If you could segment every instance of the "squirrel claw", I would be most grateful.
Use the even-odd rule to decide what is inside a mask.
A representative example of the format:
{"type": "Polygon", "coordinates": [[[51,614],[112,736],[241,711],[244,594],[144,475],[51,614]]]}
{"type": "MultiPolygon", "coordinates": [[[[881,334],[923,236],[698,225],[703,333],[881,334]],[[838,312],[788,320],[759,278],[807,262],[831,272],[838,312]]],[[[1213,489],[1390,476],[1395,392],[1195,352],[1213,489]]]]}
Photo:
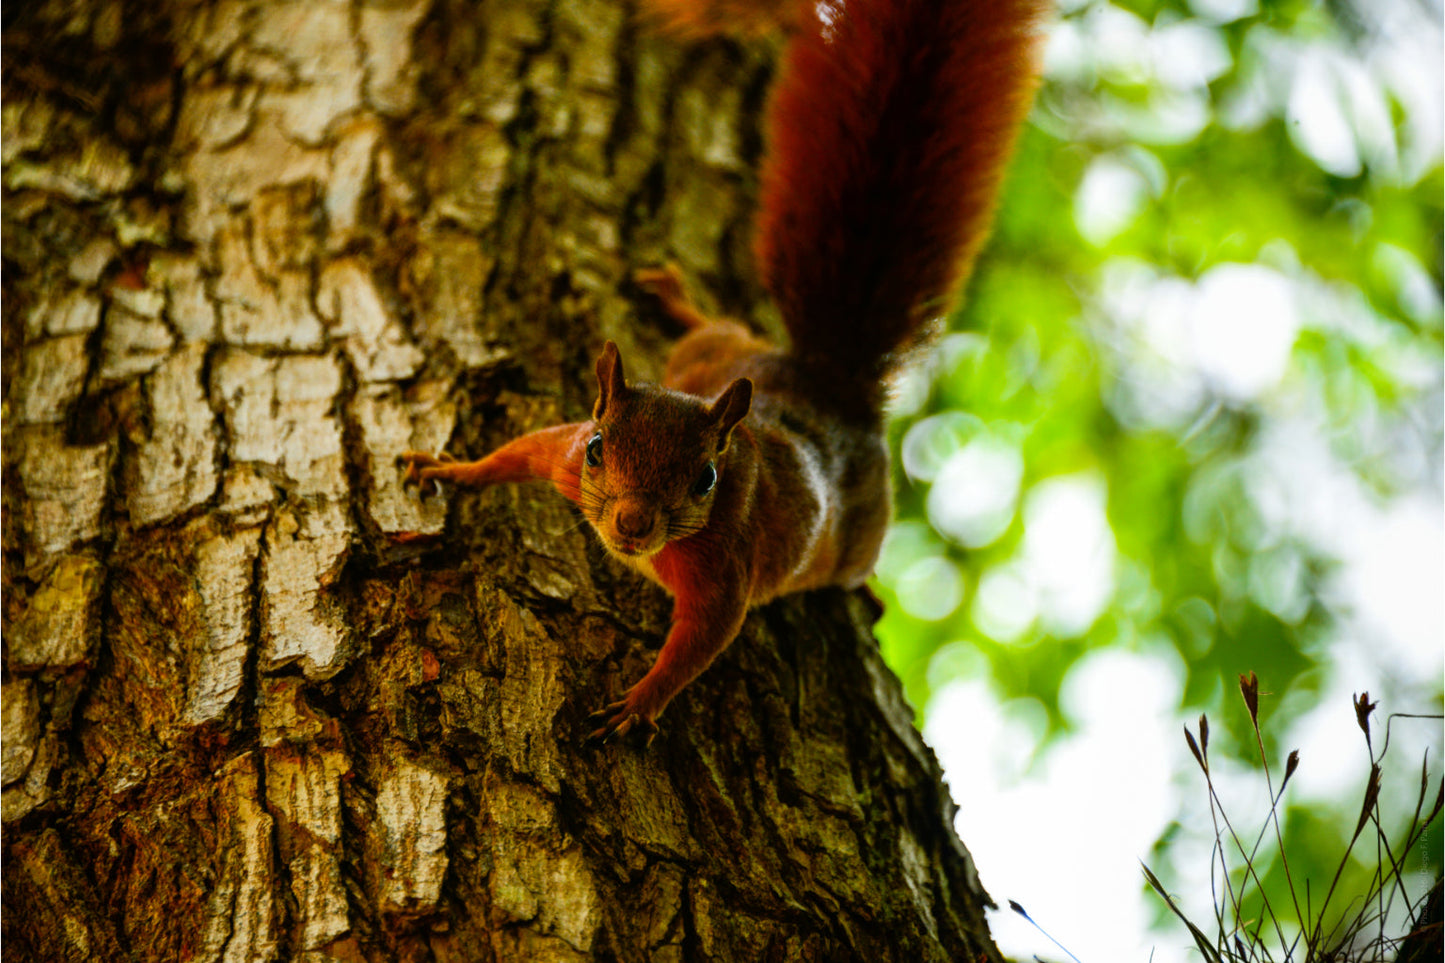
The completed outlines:
{"type": "Polygon", "coordinates": [[[398,456],[398,463],[407,465],[401,481],[404,488],[415,486],[418,490],[418,496],[423,500],[440,493],[440,487],[436,478],[443,473],[437,469],[455,463],[455,459],[443,451],[435,455],[414,451],[407,451],[398,456]]]}
{"type": "Polygon", "coordinates": [[[591,723],[604,723],[585,738],[588,742],[596,744],[604,743],[613,737],[622,738],[634,731],[645,732],[644,748],[649,747],[657,734],[658,728],[656,721],[634,710],[628,708],[627,700],[623,699],[610,704],[599,710],[590,714],[586,719],[591,723]]]}

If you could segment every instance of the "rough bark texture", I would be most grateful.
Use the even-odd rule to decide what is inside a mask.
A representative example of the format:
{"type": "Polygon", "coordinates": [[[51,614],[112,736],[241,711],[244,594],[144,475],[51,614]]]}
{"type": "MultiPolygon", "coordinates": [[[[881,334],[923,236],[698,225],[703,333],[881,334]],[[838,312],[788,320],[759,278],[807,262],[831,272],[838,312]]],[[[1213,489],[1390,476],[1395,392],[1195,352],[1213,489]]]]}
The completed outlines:
{"type": "Polygon", "coordinates": [[[602,0],[341,2],[59,0],[6,6],[3,125],[4,440],[3,935],[6,958],[34,960],[996,960],[981,914],[986,898],[951,827],[952,803],[866,628],[866,605],[839,592],[789,599],[754,613],[728,654],[669,708],[653,749],[583,746],[584,717],[643,673],[667,625],[665,596],[604,556],[565,501],[540,486],[506,488],[420,505],[399,487],[395,455],[408,447],[477,455],[520,432],[587,413],[591,359],[605,337],[619,341],[641,377],[657,374],[670,332],[625,283],[632,268],[675,258],[696,281],[705,307],[767,320],[746,258],[760,110],[774,50],[719,40],[692,46],[650,35],[624,6],[602,0]],[[442,534],[430,542],[397,543],[404,531],[442,534]]]}

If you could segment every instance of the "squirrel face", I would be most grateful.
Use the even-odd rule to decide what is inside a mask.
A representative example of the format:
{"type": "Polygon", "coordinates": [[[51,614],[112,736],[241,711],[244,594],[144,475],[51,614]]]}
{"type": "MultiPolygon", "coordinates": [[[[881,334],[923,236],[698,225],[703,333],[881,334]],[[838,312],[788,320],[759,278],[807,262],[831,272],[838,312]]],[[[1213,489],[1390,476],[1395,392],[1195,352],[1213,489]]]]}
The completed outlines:
{"type": "Polygon", "coordinates": [[[592,414],[596,430],[585,446],[581,479],[582,511],[609,551],[626,559],[654,555],[668,542],[698,533],[708,523],[733,429],[749,410],[753,385],[745,378],[734,382],[711,405],[693,396],[650,385],[627,385],[616,344],[608,341],[596,365],[600,392],[592,414]]]}

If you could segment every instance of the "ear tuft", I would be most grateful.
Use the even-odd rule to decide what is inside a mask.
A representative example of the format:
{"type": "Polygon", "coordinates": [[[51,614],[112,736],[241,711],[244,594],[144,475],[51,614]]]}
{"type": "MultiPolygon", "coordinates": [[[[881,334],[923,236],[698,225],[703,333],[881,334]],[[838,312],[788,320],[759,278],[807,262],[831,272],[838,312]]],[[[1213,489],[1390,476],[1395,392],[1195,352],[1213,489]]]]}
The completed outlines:
{"type": "Polygon", "coordinates": [[[619,349],[613,341],[608,339],[596,364],[596,372],[599,384],[599,396],[594,406],[593,421],[600,421],[609,404],[625,397],[628,391],[625,381],[623,367],[619,349]]]}
{"type": "Polygon", "coordinates": [[[750,411],[753,388],[753,384],[749,378],[739,378],[730,384],[709,409],[709,416],[718,422],[719,432],[717,450],[720,455],[727,449],[733,429],[750,411]]]}

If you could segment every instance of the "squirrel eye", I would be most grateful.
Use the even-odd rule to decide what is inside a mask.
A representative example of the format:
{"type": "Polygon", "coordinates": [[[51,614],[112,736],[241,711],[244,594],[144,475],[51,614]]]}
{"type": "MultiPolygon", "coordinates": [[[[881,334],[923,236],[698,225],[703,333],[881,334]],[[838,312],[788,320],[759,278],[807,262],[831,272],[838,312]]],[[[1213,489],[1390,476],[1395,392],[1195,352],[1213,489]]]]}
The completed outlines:
{"type": "Polygon", "coordinates": [[[602,434],[599,432],[590,439],[585,449],[585,459],[588,466],[593,467],[597,467],[601,465],[602,459],[602,434]]]}
{"type": "Polygon", "coordinates": [[[717,481],[717,473],[713,463],[709,462],[702,471],[694,484],[691,492],[696,496],[703,496],[712,491],[717,481]]]}

